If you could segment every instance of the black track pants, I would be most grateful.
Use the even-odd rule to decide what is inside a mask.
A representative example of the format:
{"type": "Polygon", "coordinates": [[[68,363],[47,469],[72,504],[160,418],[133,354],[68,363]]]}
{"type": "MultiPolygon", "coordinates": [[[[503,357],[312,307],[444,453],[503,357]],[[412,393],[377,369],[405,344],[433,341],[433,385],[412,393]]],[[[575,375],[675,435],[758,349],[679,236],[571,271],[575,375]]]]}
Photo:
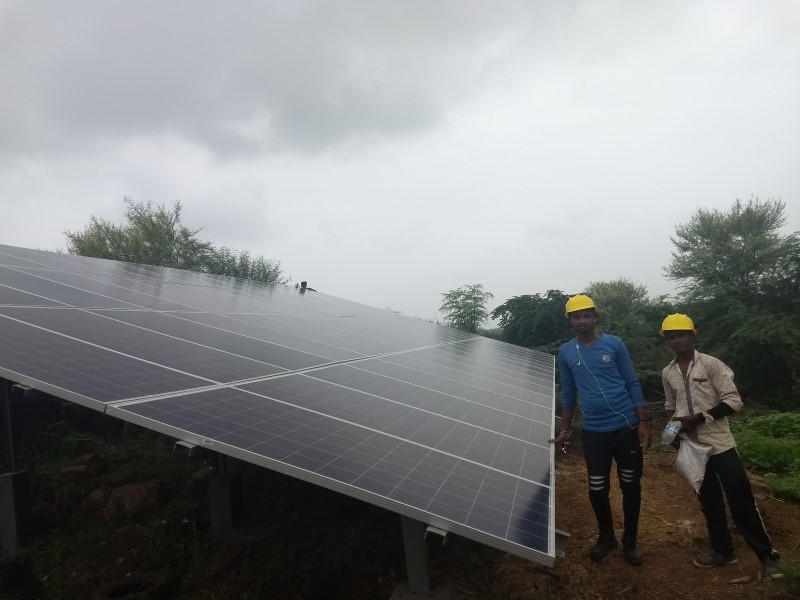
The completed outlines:
{"type": "Polygon", "coordinates": [[[757,507],[746,471],[737,450],[734,448],[710,457],[706,467],[705,476],[698,495],[701,507],[706,518],[711,548],[720,554],[724,555],[732,553],[734,549],[730,531],[728,527],[724,499],[727,498],[732,518],[742,536],[759,559],[771,557],[772,545],[757,507]]]}
{"type": "Polygon", "coordinates": [[[614,536],[614,529],[609,498],[611,465],[613,460],[616,464],[618,478],[623,500],[624,525],[623,544],[629,547],[635,547],[638,530],[638,524],[641,505],[641,478],[643,467],[643,452],[639,442],[637,428],[627,428],[609,432],[582,431],[582,440],[589,481],[589,497],[598,525],[600,536],[614,536]]]}

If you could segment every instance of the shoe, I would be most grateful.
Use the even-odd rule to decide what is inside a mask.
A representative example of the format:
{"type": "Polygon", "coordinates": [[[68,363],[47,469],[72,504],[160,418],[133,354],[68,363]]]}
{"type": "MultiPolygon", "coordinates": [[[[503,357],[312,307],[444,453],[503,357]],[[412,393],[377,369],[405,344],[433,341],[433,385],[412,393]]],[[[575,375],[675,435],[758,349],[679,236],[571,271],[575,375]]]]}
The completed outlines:
{"type": "Polygon", "coordinates": [[[737,563],[738,560],[734,552],[729,553],[731,554],[722,555],[712,550],[711,551],[694,559],[693,563],[696,567],[705,568],[714,567],[737,563]]]}
{"type": "Polygon", "coordinates": [[[599,537],[596,543],[590,552],[590,558],[595,561],[599,561],[606,557],[609,553],[619,545],[617,540],[613,535],[610,537],[599,537]]]}
{"type": "Polygon", "coordinates": [[[643,564],[644,560],[643,554],[638,550],[636,546],[624,548],[623,553],[624,558],[629,565],[635,566],[639,566],[643,564]]]}
{"type": "Polygon", "coordinates": [[[761,561],[762,565],[762,575],[764,579],[779,579],[783,578],[784,574],[783,570],[780,566],[775,560],[769,559],[764,559],[761,561]]]}

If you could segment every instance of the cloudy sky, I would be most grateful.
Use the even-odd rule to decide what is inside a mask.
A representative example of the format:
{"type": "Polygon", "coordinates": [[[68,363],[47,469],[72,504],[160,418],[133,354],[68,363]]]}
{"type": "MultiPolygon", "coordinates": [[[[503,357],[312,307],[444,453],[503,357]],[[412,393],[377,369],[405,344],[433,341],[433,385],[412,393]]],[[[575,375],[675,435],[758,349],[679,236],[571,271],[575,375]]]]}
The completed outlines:
{"type": "Polygon", "coordinates": [[[800,8],[798,1],[484,0],[281,0],[258,2],[149,1],[119,2],[0,0],[0,243],[46,249],[64,248],[63,231],[81,229],[92,215],[120,222],[124,197],[184,205],[184,222],[210,241],[280,260],[286,275],[326,293],[424,318],[436,318],[442,291],[481,282],[494,296],[490,309],[513,296],[555,289],[578,293],[589,282],[628,277],[656,294],[676,291],[663,275],[672,247],[668,237],[700,207],[727,209],[736,198],[782,198],[788,209],[787,232],[800,229],[800,8]]]}

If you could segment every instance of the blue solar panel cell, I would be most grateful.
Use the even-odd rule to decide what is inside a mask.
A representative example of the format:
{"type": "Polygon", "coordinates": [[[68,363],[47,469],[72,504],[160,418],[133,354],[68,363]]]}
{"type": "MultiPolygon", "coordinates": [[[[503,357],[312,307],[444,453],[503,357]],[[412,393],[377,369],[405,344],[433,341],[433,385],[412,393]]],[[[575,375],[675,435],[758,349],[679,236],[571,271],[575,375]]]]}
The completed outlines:
{"type": "Polygon", "coordinates": [[[132,326],[114,319],[117,312],[95,313],[71,309],[0,308],[0,313],[65,336],[102,348],[112,349],[122,354],[204,379],[209,384],[224,383],[271,375],[285,370],[270,363],[222,351],[160,333],[154,330],[132,326]]]}
{"type": "Polygon", "coordinates": [[[0,267],[0,284],[22,290],[60,305],[90,308],[129,308],[136,307],[131,302],[127,302],[89,292],[78,288],[60,284],[55,282],[48,277],[51,271],[13,269],[5,267],[0,267]]]}
{"type": "Polygon", "coordinates": [[[177,313],[175,317],[220,330],[266,342],[275,346],[272,350],[265,349],[269,354],[271,360],[278,362],[278,356],[287,357],[283,362],[288,369],[301,369],[333,362],[363,358],[364,355],[331,343],[315,341],[312,337],[290,334],[244,320],[234,315],[210,313],[177,313]]]}
{"type": "Polygon", "coordinates": [[[553,424],[554,357],[314,292],[301,293],[292,286],[268,285],[170,269],[0,246],[0,334],[6,342],[0,349],[0,375],[164,433],[321,485],[545,564],[554,561],[552,449],[547,442],[553,424]]]}
{"type": "Polygon", "coordinates": [[[4,342],[0,347],[0,374],[14,381],[87,406],[102,409],[105,403],[202,386],[206,384],[204,380],[85,343],[47,331],[3,315],[0,319],[0,337],[4,342]]]}
{"type": "Polygon", "coordinates": [[[30,293],[15,289],[6,285],[0,285],[0,306],[58,306],[59,303],[30,293]]]}

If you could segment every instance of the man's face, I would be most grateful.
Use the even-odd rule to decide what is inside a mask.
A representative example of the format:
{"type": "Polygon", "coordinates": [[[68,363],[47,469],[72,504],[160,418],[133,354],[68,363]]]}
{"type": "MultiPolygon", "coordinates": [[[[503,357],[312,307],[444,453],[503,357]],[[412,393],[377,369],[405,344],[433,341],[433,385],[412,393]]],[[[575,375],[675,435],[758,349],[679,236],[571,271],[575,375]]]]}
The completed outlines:
{"type": "Polygon", "coordinates": [[[586,309],[584,310],[577,311],[570,313],[569,318],[570,324],[577,333],[585,333],[593,331],[596,319],[596,312],[592,309],[586,309]]]}
{"type": "Polygon", "coordinates": [[[667,344],[672,351],[677,354],[686,352],[694,348],[694,334],[690,331],[667,331],[665,334],[667,344]]]}

